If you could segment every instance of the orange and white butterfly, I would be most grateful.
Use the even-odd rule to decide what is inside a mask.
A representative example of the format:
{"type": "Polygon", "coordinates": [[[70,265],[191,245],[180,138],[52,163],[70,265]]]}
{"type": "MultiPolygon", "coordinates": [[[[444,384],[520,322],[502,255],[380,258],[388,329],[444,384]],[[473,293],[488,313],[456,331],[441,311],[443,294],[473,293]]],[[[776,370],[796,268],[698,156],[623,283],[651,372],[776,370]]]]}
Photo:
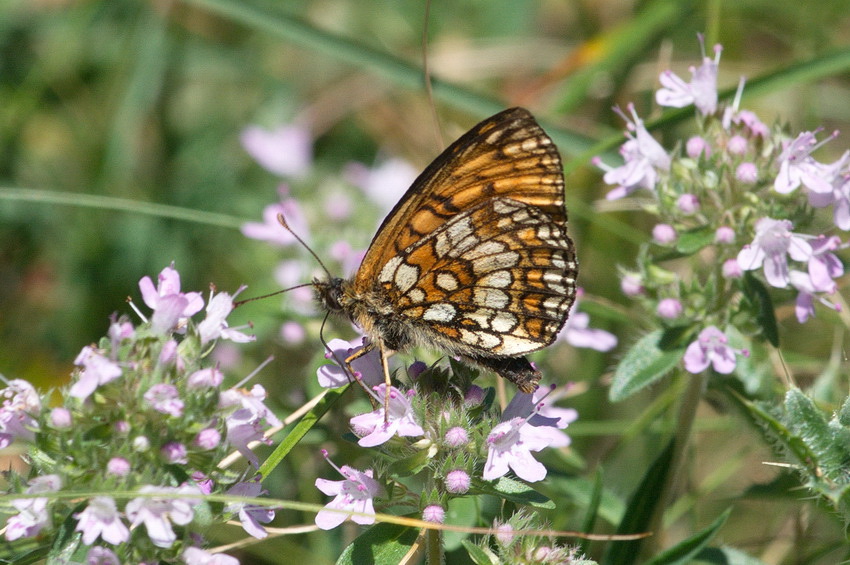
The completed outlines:
{"type": "Polygon", "coordinates": [[[576,294],[577,264],[574,245],[567,233],[562,164],[556,146],[527,110],[513,107],[484,120],[452,144],[423,171],[382,223],[355,275],[350,279],[334,278],[312,281],[319,301],[329,311],[344,314],[371,338],[364,352],[377,346],[383,358],[387,351],[399,351],[418,346],[439,350],[490,370],[516,384],[522,392],[533,392],[541,376],[524,355],[551,344],[564,324],[576,294]]]}

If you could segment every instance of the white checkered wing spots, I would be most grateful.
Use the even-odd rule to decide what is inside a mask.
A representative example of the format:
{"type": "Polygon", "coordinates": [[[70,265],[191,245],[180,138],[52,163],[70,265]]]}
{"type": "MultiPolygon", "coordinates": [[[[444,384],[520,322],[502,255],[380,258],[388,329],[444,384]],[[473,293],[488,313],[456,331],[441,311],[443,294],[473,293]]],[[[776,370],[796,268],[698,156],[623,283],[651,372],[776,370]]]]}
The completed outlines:
{"type": "Polygon", "coordinates": [[[567,235],[565,222],[550,217],[539,207],[509,198],[495,197],[483,201],[454,216],[387,262],[378,274],[378,283],[403,316],[436,341],[456,340],[462,350],[491,357],[516,357],[544,347],[552,342],[563,325],[575,296],[576,261],[572,242],[567,235]]]}

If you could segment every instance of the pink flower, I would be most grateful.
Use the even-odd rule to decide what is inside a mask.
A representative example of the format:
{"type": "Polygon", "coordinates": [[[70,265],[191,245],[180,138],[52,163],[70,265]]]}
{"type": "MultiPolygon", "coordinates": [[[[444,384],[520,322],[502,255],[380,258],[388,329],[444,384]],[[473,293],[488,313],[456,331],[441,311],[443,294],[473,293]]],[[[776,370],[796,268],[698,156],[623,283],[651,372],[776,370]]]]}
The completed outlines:
{"type": "Polygon", "coordinates": [[[736,350],[727,345],[728,340],[723,332],[714,326],[709,326],[701,331],[697,340],[690,344],[686,350],[684,357],[685,368],[688,372],[697,373],[704,371],[710,365],[720,374],[730,374],[736,367],[736,354],[749,355],[746,350],[736,350]]]}
{"type": "Polygon", "coordinates": [[[130,532],[121,519],[115,503],[111,497],[99,496],[91,499],[83,511],[74,515],[78,521],[75,531],[83,532],[82,540],[85,545],[90,545],[99,537],[111,544],[115,545],[125,542],[129,539],[130,532]]]}
{"type": "Polygon", "coordinates": [[[811,241],[812,255],[808,263],[808,271],[815,290],[832,293],[836,290],[835,278],[841,277],[844,273],[843,262],[832,252],[839,249],[842,241],[836,236],[829,236],[822,235],[811,241]]]}
{"type": "Polygon", "coordinates": [[[671,71],[667,70],[661,73],[659,80],[663,88],[656,92],[656,100],[659,105],[680,108],[693,103],[703,115],[713,114],[716,110],[717,104],[717,75],[720,56],[722,48],[719,44],[714,47],[715,56],[713,60],[705,56],[705,48],[702,36],[699,36],[703,51],[703,63],[698,67],[691,67],[690,71],[692,75],[691,83],[687,83],[671,71]]]}
{"type": "Polygon", "coordinates": [[[86,565],[121,565],[121,562],[115,553],[105,547],[99,546],[94,546],[86,553],[86,565]]]}
{"type": "Polygon", "coordinates": [[[711,154],[711,147],[705,139],[699,136],[692,136],[686,143],[686,154],[691,158],[695,159],[701,156],[708,158],[711,154]]]}
{"type": "MultiPolygon", "coordinates": [[[[358,524],[366,525],[375,523],[373,498],[383,495],[384,489],[373,477],[373,472],[370,468],[362,472],[349,466],[345,465],[339,468],[328,459],[329,463],[346,479],[341,481],[333,481],[319,478],[315,480],[315,486],[326,495],[336,497],[316,514],[315,524],[322,529],[329,530],[341,524],[348,518],[358,524]]],[[[323,452],[326,458],[328,453],[323,452]]]]}
{"type": "Polygon", "coordinates": [[[812,247],[806,240],[790,231],[794,224],[787,220],[776,220],[766,217],[759,220],[756,224],[756,234],[752,243],[744,247],[737,256],[737,261],[742,270],[754,270],[764,265],[764,271],[765,277],[769,284],[775,287],[785,288],[788,284],[788,268],[786,255],[797,261],[808,261],[812,255],[812,247]]]}
{"type": "Polygon", "coordinates": [[[210,450],[215,448],[221,443],[221,435],[219,431],[214,428],[205,428],[197,434],[194,440],[194,445],[203,450],[210,450]]]}
{"type": "Polygon", "coordinates": [[[106,471],[108,475],[113,475],[117,477],[123,477],[128,475],[131,470],[131,465],[129,461],[122,457],[112,457],[107,463],[106,471]]]}
{"type": "Polygon", "coordinates": [[[35,440],[35,432],[39,427],[36,417],[41,411],[41,402],[38,393],[30,383],[21,379],[8,380],[8,386],[0,391],[0,399],[2,399],[2,407],[0,407],[0,449],[5,448],[18,438],[31,442],[35,440]]]}
{"type": "Polygon", "coordinates": [[[608,167],[597,158],[593,160],[594,164],[606,171],[603,180],[608,184],[619,185],[606,195],[606,199],[612,200],[621,198],[640,188],[654,189],[658,179],[659,171],[669,171],[671,161],[670,157],[646,129],[643,122],[637,115],[633,104],[629,104],[628,109],[632,115],[631,119],[618,109],[617,110],[627,123],[627,128],[631,131],[626,134],[629,139],[619,148],[625,162],[622,166],[615,168],[608,167]]]}
{"type": "Polygon", "coordinates": [[[122,369],[115,363],[104,356],[91,346],[85,346],[73,363],[84,368],[79,373],[77,380],[70,388],[69,394],[76,398],[85,399],[95,391],[98,386],[105,384],[119,377],[122,373],[122,369]]]}
{"type": "Polygon", "coordinates": [[[248,154],[264,168],[270,172],[283,177],[301,177],[305,175],[312,164],[312,135],[308,129],[299,125],[281,125],[272,130],[267,130],[258,126],[250,126],[244,129],[240,136],[241,144],[248,154]]]}
{"type": "Polygon", "coordinates": [[[654,226],[652,232],[653,241],[661,245],[666,245],[675,242],[678,236],[674,228],[668,224],[661,223],[654,226]]]}
{"type": "MultiPolygon", "coordinates": [[[[9,542],[17,539],[36,536],[44,527],[50,527],[52,523],[51,514],[48,508],[49,499],[41,497],[22,499],[12,499],[11,504],[20,513],[7,518],[5,537],[9,542]]],[[[62,486],[62,479],[57,475],[47,475],[30,479],[25,494],[34,494],[59,491],[62,486]]]]}
{"type": "Polygon", "coordinates": [[[254,385],[250,391],[232,388],[223,392],[219,400],[220,408],[227,408],[238,407],[225,418],[227,432],[226,437],[227,443],[234,447],[255,467],[259,467],[259,458],[249,449],[248,444],[253,441],[261,441],[270,442],[263,435],[264,428],[281,426],[280,420],[264,404],[266,393],[264,388],[260,385],[254,385]]]}
{"type": "Polygon", "coordinates": [[[386,384],[381,384],[373,388],[376,392],[375,399],[379,404],[379,408],[372,412],[353,417],[350,421],[352,427],[357,430],[368,432],[357,443],[364,447],[373,447],[384,443],[395,435],[406,437],[423,435],[425,430],[416,422],[411,404],[407,396],[394,386],[387,391],[386,384]],[[384,399],[385,395],[389,395],[388,412],[385,418],[384,399]]]}
{"type": "Polygon", "coordinates": [[[564,326],[561,330],[556,339],[560,341],[565,341],[574,347],[584,348],[588,348],[603,352],[608,351],[616,347],[618,341],[616,336],[604,330],[589,327],[589,314],[577,311],[578,299],[571,307],[570,313],[564,326]]]}
{"type": "Polygon", "coordinates": [[[715,235],[715,242],[722,244],[730,244],[735,242],[736,236],[734,229],[728,226],[721,226],[716,229],[715,235]]]}
{"type": "Polygon", "coordinates": [[[241,230],[246,237],[275,244],[283,247],[295,244],[297,241],[293,234],[279,223],[278,216],[282,214],[290,227],[299,237],[308,238],[309,230],[306,215],[298,202],[291,198],[284,198],[279,202],[266,206],[263,211],[263,222],[248,222],[242,225],[241,230]]]}
{"type": "Polygon", "coordinates": [[[436,505],[430,505],[424,508],[422,512],[422,521],[431,522],[441,524],[445,522],[445,510],[442,506],[434,504],[436,505]]]}
{"type": "Polygon", "coordinates": [[[181,558],[186,565],[239,565],[239,561],[234,557],[221,553],[212,553],[197,547],[187,547],[181,555],[181,558]]]}
{"type": "MultiPolygon", "coordinates": [[[[325,353],[325,358],[332,359],[334,363],[322,365],[317,371],[318,383],[325,388],[338,388],[349,383],[349,377],[338,363],[344,363],[347,358],[364,347],[362,337],[349,341],[334,338],[327,343],[331,351],[325,353]]],[[[375,386],[384,380],[379,349],[374,347],[371,351],[361,356],[352,362],[352,368],[355,372],[354,378],[361,378],[367,387],[375,386]]]]}
{"type": "Polygon", "coordinates": [[[148,276],[140,279],[139,286],[145,304],[154,311],[151,323],[155,332],[163,333],[177,326],[181,319],[192,316],[203,308],[203,299],[198,292],[180,293],[180,274],[174,269],[173,264],[163,269],[159,275],[156,289],[148,276]]]}
{"type": "Polygon", "coordinates": [[[160,450],[161,455],[166,462],[170,464],[184,464],[188,463],[186,446],[179,442],[173,441],[165,444],[160,450]]]}
{"type": "Polygon", "coordinates": [[[834,205],[833,212],[834,224],[840,229],[845,231],[850,230],[850,174],[844,172],[836,176],[833,182],[833,189],[831,193],[818,193],[810,191],[808,194],[809,203],[814,207],[822,207],[834,205]]]}
{"type": "Polygon", "coordinates": [[[354,162],[347,164],[342,175],[352,184],[360,188],[371,199],[382,207],[385,212],[390,211],[418,175],[418,170],[402,159],[390,158],[371,168],[361,163],[354,162]]]}
{"type": "Polygon", "coordinates": [[[220,386],[223,380],[223,373],[216,367],[211,367],[209,368],[201,369],[191,374],[187,380],[187,389],[193,389],[212,388],[220,386]]]}
{"type": "Polygon", "coordinates": [[[206,318],[198,324],[197,328],[202,345],[219,338],[233,341],[237,343],[243,343],[256,340],[255,336],[250,336],[238,331],[243,326],[235,328],[229,328],[226,318],[234,308],[233,299],[246,288],[243,284],[232,296],[224,291],[214,295],[212,293],[206,309],[207,313],[206,318]]]}
{"type": "Polygon", "coordinates": [[[154,385],[144,394],[143,398],[155,411],[175,417],[179,417],[183,414],[184,405],[183,401],[179,399],[179,394],[177,388],[173,385],[165,383],[159,383],[154,385]]]}
{"type": "Polygon", "coordinates": [[[687,193],[688,194],[682,194],[677,200],[677,208],[686,215],[692,215],[699,211],[700,207],[700,203],[698,198],[696,195],[687,193]]]}
{"type": "Polygon", "coordinates": [[[149,537],[155,546],[165,548],[171,547],[176,539],[176,535],[173,530],[171,524],[185,525],[191,522],[194,516],[193,508],[200,502],[196,495],[202,494],[196,486],[186,485],[178,488],[153,486],[149,485],[139,489],[139,493],[146,494],[158,494],[162,496],[142,497],[133,499],[127,503],[126,510],[127,517],[131,522],[131,528],[135,528],[144,522],[149,537]]]}
{"type": "Polygon", "coordinates": [[[505,410],[502,417],[503,421],[493,428],[486,439],[489,448],[482,478],[489,481],[504,476],[510,468],[520,478],[529,482],[536,482],[545,478],[547,471],[543,465],[534,459],[530,453],[539,451],[552,444],[555,438],[551,432],[554,426],[548,425],[536,426],[530,423],[531,418],[539,415],[535,409],[528,413],[528,407],[532,402],[532,394],[517,393],[505,410]]]}
{"type": "Polygon", "coordinates": [[[451,448],[457,448],[469,444],[469,436],[467,432],[463,427],[455,426],[446,431],[444,438],[446,445],[451,448]]]}
{"type": "Polygon", "coordinates": [[[786,194],[795,190],[802,184],[815,193],[824,194],[831,194],[833,190],[833,183],[850,158],[850,151],[846,152],[839,160],[832,164],[825,165],[816,161],[810,154],[838,134],[834,134],[819,144],[815,136],[816,132],[801,132],[797,138],[787,144],[776,161],[781,165],[774,184],[774,189],[781,194],[786,194]]]}
{"type": "MultiPolygon", "coordinates": [[[[237,514],[244,530],[254,538],[263,539],[269,535],[260,523],[270,523],[275,517],[275,511],[266,507],[241,503],[230,503],[225,507],[224,512],[237,514]]],[[[237,483],[225,493],[235,496],[256,498],[267,493],[257,480],[237,483]]]]}
{"type": "Polygon", "coordinates": [[[679,317],[683,310],[682,304],[678,299],[670,298],[666,298],[659,301],[657,308],[657,313],[661,318],[670,319],[674,319],[679,317]]]}
{"type": "Polygon", "coordinates": [[[467,493],[471,485],[471,479],[468,473],[461,469],[455,469],[446,474],[445,481],[446,491],[453,494],[462,494],[467,493]]]}
{"type": "MultiPolygon", "coordinates": [[[[829,308],[836,311],[840,311],[840,306],[829,301],[818,293],[823,291],[823,289],[816,288],[811,276],[807,273],[796,270],[791,270],[789,274],[789,279],[790,283],[798,292],[795,302],[795,314],[799,323],[804,323],[811,317],[815,316],[814,301],[817,299],[820,303],[829,308]]],[[[833,287],[826,291],[830,293],[835,292],[836,288],[833,280],[833,287]]]]}
{"type": "Polygon", "coordinates": [[[752,185],[758,181],[758,168],[753,162],[743,162],[736,168],[735,177],[737,180],[745,184],[752,185]]]}

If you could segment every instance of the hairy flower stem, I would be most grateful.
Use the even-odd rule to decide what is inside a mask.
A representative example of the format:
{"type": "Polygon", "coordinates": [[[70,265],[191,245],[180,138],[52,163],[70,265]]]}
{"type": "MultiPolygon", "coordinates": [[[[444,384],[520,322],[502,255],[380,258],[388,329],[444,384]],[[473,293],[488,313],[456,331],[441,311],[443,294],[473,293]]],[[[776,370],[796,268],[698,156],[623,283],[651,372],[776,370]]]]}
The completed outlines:
{"type": "Polygon", "coordinates": [[[655,508],[648,530],[656,534],[650,537],[645,547],[646,551],[645,555],[655,555],[663,546],[666,538],[662,534],[664,513],[682,474],[685,460],[685,454],[688,447],[691,434],[699,403],[705,391],[709,375],[709,371],[703,371],[697,374],[684,373],[684,377],[688,380],[686,387],[679,409],[673,454],[667,479],[659,495],[659,501],[655,508]]]}
{"type": "Polygon", "coordinates": [[[445,562],[442,544],[442,538],[441,531],[436,529],[428,529],[425,534],[426,539],[425,539],[427,555],[427,565],[443,565],[445,562]]]}

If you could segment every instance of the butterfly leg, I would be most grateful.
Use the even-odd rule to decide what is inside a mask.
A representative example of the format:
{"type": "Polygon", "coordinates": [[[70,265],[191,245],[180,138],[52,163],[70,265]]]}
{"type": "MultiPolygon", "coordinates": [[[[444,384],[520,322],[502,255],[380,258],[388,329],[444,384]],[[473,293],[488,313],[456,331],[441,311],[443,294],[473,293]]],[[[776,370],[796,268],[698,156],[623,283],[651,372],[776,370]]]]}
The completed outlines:
{"type": "MultiPolygon", "coordinates": [[[[389,396],[391,384],[391,377],[388,365],[388,357],[383,342],[379,341],[377,344],[386,386],[385,390],[384,405],[385,415],[385,424],[388,420],[389,406],[389,396]]],[[[348,373],[353,376],[356,374],[351,364],[355,360],[369,352],[376,346],[371,341],[344,360],[348,373]]],[[[361,379],[355,377],[358,383],[366,390],[366,386],[361,379]]],[[[369,394],[370,400],[373,396],[369,394]]],[[[367,390],[367,393],[371,392],[367,390]]]]}
{"type": "Polygon", "coordinates": [[[541,373],[524,357],[504,358],[473,357],[469,359],[479,365],[484,367],[515,384],[521,392],[526,393],[534,392],[538,388],[538,383],[542,377],[541,373]]]}
{"type": "Polygon", "coordinates": [[[357,373],[353,368],[351,364],[354,361],[370,352],[375,347],[371,342],[367,342],[364,346],[347,357],[344,361],[345,369],[349,377],[354,379],[366,392],[368,397],[373,405],[374,406],[373,398],[371,392],[363,382],[362,378],[358,378],[357,373]]]}

